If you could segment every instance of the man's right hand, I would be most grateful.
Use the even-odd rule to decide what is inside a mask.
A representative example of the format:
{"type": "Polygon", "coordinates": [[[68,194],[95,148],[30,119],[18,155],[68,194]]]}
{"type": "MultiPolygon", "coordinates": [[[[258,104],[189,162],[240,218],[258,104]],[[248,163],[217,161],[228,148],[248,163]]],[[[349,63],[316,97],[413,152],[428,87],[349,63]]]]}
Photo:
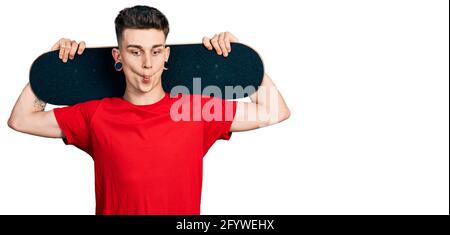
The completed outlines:
{"type": "MultiPolygon", "coordinates": [[[[7,125],[14,130],[33,135],[54,138],[65,138],[64,134],[60,128],[55,116],[53,110],[45,111],[45,103],[38,98],[33,92],[29,83],[28,83],[23,90],[17,101],[12,111],[7,125]]],[[[72,40],[62,38],[52,48],[52,50],[59,50],[59,58],[65,63],[69,59],[73,59],[76,53],[81,56],[86,46],[84,41],[78,43],[72,40]]]]}
{"type": "Polygon", "coordinates": [[[76,53],[79,55],[81,55],[86,47],[86,45],[84,41],[80,41],[78,44],[75,40],[65,39],[67,38],[63,38],[59,40],[59,41],[55,43],[51,49],[52,51],[54,50],[58,50],[59,48],[59,57],[64,63],[68,61],[68,59],[73,59],[76,53]]]}

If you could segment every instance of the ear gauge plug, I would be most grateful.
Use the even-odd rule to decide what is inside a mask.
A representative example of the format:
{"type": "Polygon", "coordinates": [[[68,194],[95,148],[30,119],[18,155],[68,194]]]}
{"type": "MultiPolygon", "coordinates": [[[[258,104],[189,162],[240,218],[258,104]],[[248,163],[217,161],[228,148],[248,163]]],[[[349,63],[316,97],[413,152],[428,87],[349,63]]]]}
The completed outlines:
{"type": "Polygon", "coordinates": [[[120,62],[116,62],[114,65],[115,70],[117,71],[121,71],[123,67],[122,63],[120,62]]]}

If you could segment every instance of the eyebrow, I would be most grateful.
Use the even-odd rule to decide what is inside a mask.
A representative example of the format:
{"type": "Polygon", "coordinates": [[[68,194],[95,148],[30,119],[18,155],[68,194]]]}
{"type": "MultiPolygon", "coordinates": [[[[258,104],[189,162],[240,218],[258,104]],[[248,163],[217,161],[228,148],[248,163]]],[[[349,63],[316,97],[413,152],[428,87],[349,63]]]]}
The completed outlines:
{"type": "MultiPolygon", "coordinates": [[[[132,47],[137,48],[143,50],[143,47],[139,45],[137,45],[131,44],[126,47],[128,48],[132,47]]],[[[165,45],[161,44],[155,44],[157,45],[153,45],[151,49],[152,49],[163,46],[165,45]]]]}

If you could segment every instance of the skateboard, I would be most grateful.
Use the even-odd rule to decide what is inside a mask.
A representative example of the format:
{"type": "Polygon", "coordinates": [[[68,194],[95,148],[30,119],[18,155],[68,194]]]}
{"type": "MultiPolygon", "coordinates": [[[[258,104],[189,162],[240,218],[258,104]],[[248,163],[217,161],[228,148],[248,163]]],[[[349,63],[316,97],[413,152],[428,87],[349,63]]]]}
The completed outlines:
{"type": "MultiPolygon", "coordinates": [[[[168,45],[171,50],[166,70],[162,74],[161,81],[164,90],[169,93],[174,92],[179,93],[200,94],[217,97],[224,99],[235,99],[244,98],[256,92],[263,79],[264,71],[263,63],[258,53],[251,48],[241,43],[231,43],[232,52],[226,57],[216,54],[215,50],[209,51],[201,44],[184,44],[168,45]]],[[[120,97],[124,94],[126,83],[123,71],[115,71],[114,66],[114,60],[111,54],[113,47],[103,47],[99,48],[86,48],[82,55],[75,56],[75,58],[64,63],[58,57],[59,51],[50,51],[39,56],[33,63],[30,70],[30,85],[36,95],[45,102],[56,105],[72,105],[81,102],[109,97],[120,97]]]]}

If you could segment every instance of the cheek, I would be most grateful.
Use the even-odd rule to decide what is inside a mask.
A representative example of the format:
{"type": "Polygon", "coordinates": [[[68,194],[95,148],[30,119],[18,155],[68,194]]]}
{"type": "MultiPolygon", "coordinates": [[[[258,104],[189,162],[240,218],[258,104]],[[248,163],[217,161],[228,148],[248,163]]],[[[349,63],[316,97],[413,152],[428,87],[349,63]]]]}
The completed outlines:
{"type": "Polygon", "coordinates": [[[164,66],[165,58],[164,56],[160,56],[156,59],[155,60],[155,66],[158,68],[162,68],[164,66]]]}
{"type": "Polygon", "coordinates": [[[122,59],[122,64],[123,62],[124,67],[135,67],[136,63],[136,61],[132,58],[126,57],[122,59]]]}
{"type": "Polygon", "coordinates": [[[163,68],[164,64],[164,60],[160,61],[158,61],[156,65],[156,66],[158,69],[158,70],[163,68]]]}
{"type": "Polygon", "coordinates": [[[124,72],[127,73],[132,72],[136,72],[140,67],[139,63],[136,61],[128,59],[124,59],[122,63],[123,63],[124,72]]]}

